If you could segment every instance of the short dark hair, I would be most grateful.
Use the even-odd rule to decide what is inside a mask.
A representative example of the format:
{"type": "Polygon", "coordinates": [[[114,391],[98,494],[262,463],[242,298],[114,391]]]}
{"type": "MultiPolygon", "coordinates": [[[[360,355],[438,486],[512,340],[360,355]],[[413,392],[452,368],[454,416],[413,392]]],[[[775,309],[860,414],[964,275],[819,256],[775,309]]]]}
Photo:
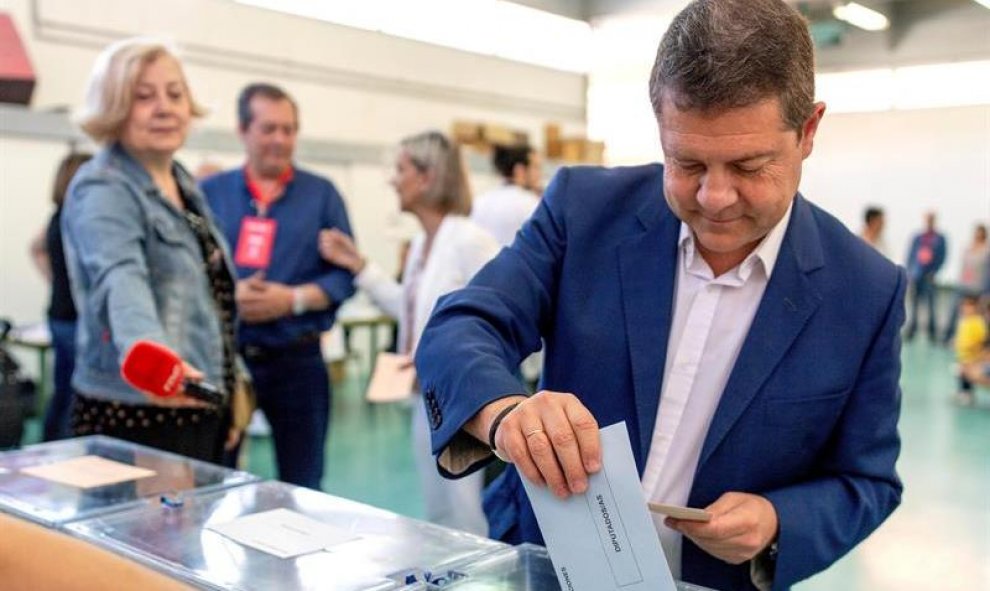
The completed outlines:
{"type": "Polygon", "coordinates": [[[530,165],[530,157],[533,151],[531,147],[527,145],[519,146],[508,146],[496,145],[493,150],[492,163],[494,167],[504,178],[508,179],[512,178],[515,166],[519,164],[526,166],[530,165]]]}
{"type": "Polygon", "coordinates": [[[660,42],[650,81],[650,96],[654,112],[659,116],[664,99],[670,99],[679,110],[697,110],[717,113],[725,110],[753,105],[768,98],[778,98],[785,126],[799,132],[814,108],[814,52],[807,21],[797,11],[782,0],[695,0],[676,16],[660,42]]]}
{"type": "Polygon", "coordinates": [[[249,127],[253,119],[254,115],[251,109],[251,101],[258,96],[274,101],[286,100],[291,104],[295,115],[297,128],[299,124],[299,118],[298,107],[295,101],[288,93],[278,86],[268,83],[252,83],[247,86],[240,92],[237,102],[237,111],[239,128],[243,131],[249,127]]]}
{"type": "Polygon", "coordinates": [[[884,214],[883,210],[878,207],[871,206],[866,209],[864,215],[864,222],[868,225],[875,219],[883,216],[884,214]]]}

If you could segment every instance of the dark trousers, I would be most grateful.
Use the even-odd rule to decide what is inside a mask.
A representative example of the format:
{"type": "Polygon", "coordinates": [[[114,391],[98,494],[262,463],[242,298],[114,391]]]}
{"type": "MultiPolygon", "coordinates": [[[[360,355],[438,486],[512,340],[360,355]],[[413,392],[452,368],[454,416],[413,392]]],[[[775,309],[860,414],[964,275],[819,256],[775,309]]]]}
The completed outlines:
{"type": "Polygon", "coordinates": [[[246,347],[242,351],[254,383],[258,406],[264,413],[271,427],[280,480],[319,491],[324,469],[326,439],[330,418],[331,390],[328,373],[320,352],[319,342],[306,346],[283,350],[246,347]]]}
{"type": "Polygon", "coordinates": [[[71,379],[75,364],[75,352],[76,322],[72,321],[49,319],[52,346],[54,351],[54,390],[45,412],[43,428],[43,441],[50,441],[70,437],[70,418],[74,395],[71,385],[71,379]]]}
{"type": "Polygon", "coordinates": [[[906,331],[905,338],[909,340],[914,337],[918,323],[919,305],[924,303],[927,308],[927,325],[928,335],[931,342],[936,342],[936,287],[933,275],[924,274],[910,285],[911,301],[910,315],[906,331]]]}

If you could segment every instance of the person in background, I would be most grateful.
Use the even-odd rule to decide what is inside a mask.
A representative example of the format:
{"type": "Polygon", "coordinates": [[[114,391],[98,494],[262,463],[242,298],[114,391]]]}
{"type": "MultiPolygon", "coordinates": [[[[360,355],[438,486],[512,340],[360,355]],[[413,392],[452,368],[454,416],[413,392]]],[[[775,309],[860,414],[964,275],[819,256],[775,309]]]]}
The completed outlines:
{"type": "MultiPolygon", "coordinates": [[[[378,306],[397,319],[399,326],[398,353],[414,355],[424,327],[439,297],[465,285],[478,270],[497,253],[498,246],[491,236],[466,217],[471,208],[471,195],[459,148],[441,133],[432,131],[402,139],[391,183],[398,196],[400,209],[416,216],[423,230],[412,240],[404,268],[402,284],[397,283],[383,270],[363,257],[349,237],[339,230],[324,231],[321,236],[320,251],[327,260],[354,272],[356,285],[367,292],[378,306]]],[[[439,524],[481,535],[486,535],[487,526],[481,505],[482,476],[480,472],[457,483],[443,479],[436,473],[429,446],[429,424],[435,420],[437,409],[415,404],[412,421],[413,451],[426,504],[427,519],[439,524]]]]}
{"type": "Polygon", "coordinates": [[[861,238],[876,249],[880,253],[889,258],[889,253],[883,235],[883,231],[885,224],[885,214],[881,208],[871,206],[866,209],[864,215],[864,225],[860,233],[861,238]]]}
{"type": "Polygon", "coordinates": [[[71,421],[75,435],[104,434],[219,464],[225,448],[235,446],[239,433],[229,428],[229,407],[206,405],[181,393],[169,398],[154,398],[134,389],[121,377],[121,363],[136,341],[147,340],[172,348],[184,361],[185,379],[206,379],[229,396],[234,386],[234,321],[232,269],[223,240],[191,175],[174,157],[186,140],[191,120],[204,112],[193,99],[176,52],[162,41],[136,37],[113,43],[99,55],[89,79],[85,104],[78,118],[82,129],[103,148],[72,179],[61,220],[67,267],[79,314],[76,364],[72,382],[76,397],[71,421]]]}
{"type": "Polygon", "coordinates": [[[955,337],[955,346],[959,371],[959,390],[957,394],[957,401],[965,406],[974,404],[973,383],[967,376],[966,368],[981,361],[987,344],[988,334],[987,320],[984,313],[980,308],[980,297],[975,294],[965,294],[960,297],[958,326],[955,337]]]}
{"type": "Polygon", "coordinates": [[[934,212],[927,212],[925,216],[925,229],[912,238],[905,266],[909,283],[909,295],[911,300],[910,313],[905,333],[905,339],[909,341],[913,339],[917,328],[920,303],[924,300],[927,309],[928,335],[931,342],[936,343],[937,317],[937,286],[934,279],[945,262],[947,245],[945,237],[936,230],[936,217],[934,212]]]}
{"type": "Polygon", "coordinates": [[[957,287],[957,295],[950,310],[951,316],[943,340],[944,344],[949,344],[953,338],[959,313],[961,298],[967,295],[985,296],[990,295],[990,244],[986,225],[980,223],[975,227],[972,241],[967,247],[963,254],[961,271],[957,287]]]}
{"type": "Polygon", "coordinates": [[[43,420],[43,441],[51,441],[71,436],[69,420],[73,402],[71,379],[75,364],[77,311],[73,302],[63,248],[60,219],[67,190],[70,182],[80,166],[92,158],[92,154],[72,152],[63,158],[57,169],[51,198],[55,209],[45,230],[32,242],[31,249],[32,258],[37,268],[50,283],[50,298],[47,312],[49,329],[54,356],[54,389],[43,420]]]}
{"type": "MultiPolygon", "coordinates": [[[[987,328],[988,336],[980,353],[970,362],[962,365],[960,369],[960,378],[967,381],[971,384],[990,388],[990,296],[984,296],[978,303],[985,327],[987,328]]],[[[975,392],[973,396],[963,396],[957,400],[966,405],[975,404],[975,392]]]]}
{"type": "Polygon", "coordinates": [[[298,105],[283,89],[263,82],[245,86],[237,100],[238,129],[247,157],[245,165],[208,178],[201,184],[219,224],[234,252],[237,276],[236,298],[240,320],[237,343],[253,380],[257,403],[271,427],[280,480],[319,490],[324,471],[326,442],[330,422],[332,394],[330,380],[320,347],[320,335],[331,328],[338,307],[354,293],[353,276],[346,270],[322,260],[318,248],[319,231],[333,227],[350,236],[351,228],[343,199],[331,181],[298,167],[293,162],[299,127],[298,105]]]}
{"type": "Polygon", "coordinates": [[[451,479],[473,474],[498,454],[512,463],[484,497],[492,537],[511,543],[543,541],[543,534],[521,478],[564,499],[587,492],[589,475],[603,470],[599,427],[625,421],[646,500],[705,509],[712,517],[707,523],[654,516],[654,524],[674,578],[722,591],[783,590],[831,565],[874,531],[898,507],[903,487],[894,467],[900,451],[900,337],[906,281],[902,271],[798,192],[804,161],[811,155],[826,105],[815,101],[814,50],[805,18],[784,0],[694,0],[673,19],[658,48],[649,87],[665,163],[616,168],[564,167],[549,185],[538,208],[514,240],[463,289],[441,298],[417,348],[416,367],[428,409],[437,469],[451,479]],[[520,359],[540,346],[546,342],[541,391],[528,397],[514,371],[520,359]]]}
{"type": "Polygon", "coordinates": [[[509,245],[522,225],[532,214],[539,202],[542,178],[542,165],[539,153],[528,146],[494,146],[492,163],[504,181],[500,186],[482,194],[476,199],[471,212],[471,219],[481,227],[489,232],[501,246],[509,245]]]}
{"type": "MultiPolygon", "coordinates": [[[[535,211],[542,193],[542,159],[535,149],[525,146],[494,146],[492,164],[504,181],[501,185],[479,196],[472,207],[471,219],[491,234],[502,247],[510,245],[523,224],[535,211]]],[[[530,390],[534,388],[541,372],[543,358],[541,352],[536,352],[524,359],[519,369],[530,390]]]]}

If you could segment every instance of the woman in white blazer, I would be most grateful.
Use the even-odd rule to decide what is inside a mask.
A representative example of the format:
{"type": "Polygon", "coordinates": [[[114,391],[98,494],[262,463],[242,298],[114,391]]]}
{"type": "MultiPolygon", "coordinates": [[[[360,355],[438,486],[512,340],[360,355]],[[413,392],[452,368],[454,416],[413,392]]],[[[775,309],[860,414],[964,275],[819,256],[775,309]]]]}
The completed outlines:
{"type": "MultiPolygon", "coordinates": [[[[471,195],[459,148],[440,132],[425,132],[402,140],[391,183],[397,193],[402,211],[414,214],[423,229],[411,242],[400,285],[379,267],[365,259],[348,236],[336,230],[327,230],[320,236],[321,255],[330,262],[348,269],[354,274],[356,286],[366,291],[380,308],[399,321],[397,351],[413,356],[421,334],[439,297],[464,286],[483,265],[496,255],[499,247],[490,235],[466,217],[471,208],[471,195]]],[[[432,522],[485,536],[489,529],[481,507],[482,472],[460,480],[446,480],[438,474],[429,441],[430,432],[424,404],[414,404],[412,422],[413,448],[425,501],[427,517],[432,522]]]]}

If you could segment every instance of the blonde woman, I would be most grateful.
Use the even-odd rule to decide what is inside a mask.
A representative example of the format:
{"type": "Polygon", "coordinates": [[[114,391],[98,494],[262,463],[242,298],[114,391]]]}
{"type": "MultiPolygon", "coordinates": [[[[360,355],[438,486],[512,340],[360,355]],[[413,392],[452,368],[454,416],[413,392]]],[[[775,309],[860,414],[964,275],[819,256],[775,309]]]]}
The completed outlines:
{"type": "MultiPolygon", "coordinates": [[[[466,217],[471,208],[471,196],[459,148],[439,132],[430,131],[401,140],[391,183],[397,194],[401,210],[416,216],[423,230],[412,241],[405,263],[402,284],[395,282],[388,273],[364,258],[347,235],[336,230],[323,231],[320,244],[321,253],[328,261],[354,272],[356,286],[367,291],[378,306],[399,320],[398,352],[413,355],[425,325],[439,297],[465,285],[480,268],[497,253],[498,246],[491,236],[466,217]]],[[[436,523],[482,535],[487,535],[487,525],[481,506],[483,475],[479,472],[461,481],[446,480],[439,475],[429,445],[430,424],[424,404],[416,404],[413,415],[413,448],[426,505],[427,518],[436,523]]],[[[436,410],[431,409],[430,419],[435,421],[436,410]]]]}
{"type": "Polygon", "coordinates": [[[75,435],[105,434],[213,462],[222,461],[225,439],[230,446],[237,434],[228,431],[229,413],[227,406],[207,406],[183,395],[157,400],[129,386],[119,373],[122,359],[137,340],[151,340],[175,350],[186,363],[186,378],[205,379],[229,393],[233,386],[233,279],[228,255],[193,178],[173,157],[185,142],[191,120],[204,112],[192,98],[178,57],[165,43],[150,39],[127,39],[109,46],[97,60],[89,80],[85,106],[79,116],[80,127],[103,148],[74,176],[61,220],[73,295],[79,312],[77,361],[71,384],[76,394],[72,419],[75,435]]]}

